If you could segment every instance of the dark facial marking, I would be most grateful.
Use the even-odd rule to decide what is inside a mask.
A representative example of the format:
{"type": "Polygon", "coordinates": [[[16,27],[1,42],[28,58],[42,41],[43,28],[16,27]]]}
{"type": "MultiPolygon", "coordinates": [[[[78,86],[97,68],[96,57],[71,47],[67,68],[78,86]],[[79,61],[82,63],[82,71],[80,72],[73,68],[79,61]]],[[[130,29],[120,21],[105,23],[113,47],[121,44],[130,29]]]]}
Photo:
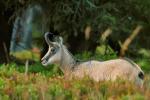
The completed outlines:
{"type": "Polygon", "coordinates": [[[51,54],[55,54],[57,52],[58,48],[54,47],[52,48],[51,49],[51,54]]]}
{"type": "Polygon", "coordinates": [[[49,58],[53,56],[53,55],[57,53],[58,49],[58,47],[56,46],[51,48],[51,52],[43,59],[43,62],[46,62],[44,63],[48,62],[49,58]]]}

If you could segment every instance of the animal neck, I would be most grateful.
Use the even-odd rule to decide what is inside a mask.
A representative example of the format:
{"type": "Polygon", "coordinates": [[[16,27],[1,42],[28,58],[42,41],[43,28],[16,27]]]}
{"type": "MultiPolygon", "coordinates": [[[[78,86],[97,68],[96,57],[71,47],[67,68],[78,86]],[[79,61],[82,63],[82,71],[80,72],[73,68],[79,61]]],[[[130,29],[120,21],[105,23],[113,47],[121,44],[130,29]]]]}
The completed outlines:
{"type": "Polygon", "coordinates": [[[66,72],[71,72],[76,63],[76,62],[71,53],[67,50],[65,46],[62,47],[61,59],[60,66],[61,70],[65,73],[66,72]]]}

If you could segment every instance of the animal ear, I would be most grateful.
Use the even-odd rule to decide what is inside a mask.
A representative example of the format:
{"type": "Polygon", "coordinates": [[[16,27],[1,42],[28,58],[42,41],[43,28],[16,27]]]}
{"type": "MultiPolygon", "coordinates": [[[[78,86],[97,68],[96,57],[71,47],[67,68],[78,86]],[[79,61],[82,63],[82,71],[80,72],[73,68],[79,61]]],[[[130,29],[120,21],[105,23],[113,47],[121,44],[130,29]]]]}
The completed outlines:
{"type": "Polygon", "coordinates": [[[55,38],[55,41],[59,44],[63,44],[63,38],[60,36],[59,36],[55,38]]]}
{"type": "Polygon", "coordinates": [[[61,37],[59,37],[59,43],[62,44],[63,44],[63,38],[61,37]]]}

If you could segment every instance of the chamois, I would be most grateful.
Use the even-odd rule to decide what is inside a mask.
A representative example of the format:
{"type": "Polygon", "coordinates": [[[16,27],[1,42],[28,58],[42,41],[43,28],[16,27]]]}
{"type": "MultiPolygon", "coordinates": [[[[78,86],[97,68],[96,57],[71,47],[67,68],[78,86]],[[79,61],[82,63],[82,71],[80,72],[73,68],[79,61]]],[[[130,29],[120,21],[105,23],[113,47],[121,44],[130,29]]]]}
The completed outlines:
{"type": "Polygon", "coordinates": [[[59,66],[62,71],[64,74],[65,75],[74,76],[72,77],[82,78],[85,76],[87,76],[95,81],[102,81],[109,80],[113,81],[117,79],[118,78],[131,81],[140,86],[142,86],[143,85],[144,73],[138,65],[131,60],[127,58],[113,59],[114,60],[102,61],[91,60],[84,62],[77,62],[72,55],[63,44],[63,40],[62,37],[58,36],[56,36],[50,39],[48,36],[51,35],[52,37],[52,33],[48,32],[46,33],[45,34],[45,38],[46,42],[49,46],[48,52],[45,55],[41,60],[43,65],[46,66],[50,64],[57,64],[61,65],[59,66]]]}

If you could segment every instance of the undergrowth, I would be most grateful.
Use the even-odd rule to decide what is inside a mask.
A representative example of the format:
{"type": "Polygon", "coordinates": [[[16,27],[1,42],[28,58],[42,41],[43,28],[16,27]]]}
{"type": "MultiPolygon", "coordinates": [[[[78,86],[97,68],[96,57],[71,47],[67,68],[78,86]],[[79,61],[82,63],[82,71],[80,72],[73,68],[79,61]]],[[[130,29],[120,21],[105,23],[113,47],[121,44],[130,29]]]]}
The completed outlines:
{"type": "MultiPolygon", "coordinates": [[[[46,67],[42,66],[41,63],[37,62],[28,66],[27,74],[26,71],[25,65],[17,65],[17,64],[12,62],[12,63],[6,65],[4,64],[0,65],[0,100],[149,100],[150,96],[150,78],[149,74],[150,70],[149,66],[149,60],[143,59],[138,59],[134,61],[139,64],[144,71],[145,72],[145,76],[143,88],[140,88],[136,86],[130,82],[122,80],[118,80],[114,82],[109,81],[95,82],[88,78],[83,78],[85,79],[79,80],[75,79],[69,80],[65,77],[57,65],[50,65],[46,67]]],[[[74,56],[78,59],[82,59],[83,61],[88,60],[96,59],[100,61],[117,58],[116,54],[113,52],[106,55],[99,52],[103,52],[103,50],[99,48],[98,49],[95,55],[89,52],[85,52],[81,54],[74,56]]]]}
{"type": "Polygon", "coordinates": [[[118,80],[115,82],[109,82],[111,81],[103,82],[95,82],[87,78],[80,80],[72,79],[74,80],[67,80],[63,75],[57,66],[50,66],[46,68],[39,64],[39,63],[32,65],[29,66],[28,74],[25,74],[25,68],[22,64],[22,66],[15,65],[17,64],[12,63],[12,64],[5,65],[1,65],[0,70],[0,100],[39,100],[37,99],[46,100],[75,100],[81,99],[84,100],[90,99],[91,100],[141,100],[145,100],[149,98],[150,98],[150,78],[148,74],[146,76],[144,86],[143,88],[140,88],[129,82],[128,81],[118,80]]]}

